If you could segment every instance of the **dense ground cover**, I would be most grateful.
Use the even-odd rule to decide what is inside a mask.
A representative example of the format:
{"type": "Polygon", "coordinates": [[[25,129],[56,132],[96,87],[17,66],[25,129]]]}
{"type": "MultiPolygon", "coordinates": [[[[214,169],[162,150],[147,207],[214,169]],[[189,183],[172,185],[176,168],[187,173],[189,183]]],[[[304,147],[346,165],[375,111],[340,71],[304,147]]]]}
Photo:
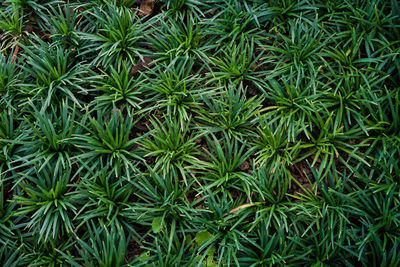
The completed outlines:
{"type": "Polygon", "coordinates": [[[0,9],[0,265],[5,266],[320,266],[400,266],[400,260],[400,93],[400,9],[397,1],[331,0],[171,0],[167,1],[99,0],[74,1],[40,0],[3,0],[0,9]]]}

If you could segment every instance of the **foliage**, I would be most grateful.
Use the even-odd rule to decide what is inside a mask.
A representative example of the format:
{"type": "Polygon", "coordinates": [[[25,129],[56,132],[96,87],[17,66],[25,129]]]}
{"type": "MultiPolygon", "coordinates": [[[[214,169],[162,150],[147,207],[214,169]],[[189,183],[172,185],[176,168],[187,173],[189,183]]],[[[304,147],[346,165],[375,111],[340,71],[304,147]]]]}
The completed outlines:
{"type": "Polygon", "coordinates": [[[171,0],[149,1],[114,0],[4,0],[0,6],[0,266],[348,266],[400,266],[400,31],[400,7],[397,1],[329,0],[171,0]],[[150,3],[150,15],[143,16],[143,6],[150,3]]]}

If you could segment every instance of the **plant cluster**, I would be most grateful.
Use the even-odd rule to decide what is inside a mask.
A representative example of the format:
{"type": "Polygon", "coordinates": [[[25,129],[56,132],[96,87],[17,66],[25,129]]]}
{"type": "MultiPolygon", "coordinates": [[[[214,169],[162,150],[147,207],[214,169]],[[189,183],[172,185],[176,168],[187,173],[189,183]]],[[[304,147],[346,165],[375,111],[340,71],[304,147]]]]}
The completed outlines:
{"type": "Polygon", "coordinates": [[[400,6],[397,1],[365,0],[173,0],[151,1],[111,0],[3,0],[0,8],[0,266],[373,266],[400,266],[400,6]],[[153,11],[144,16],[140,9],[145,2],[152,2],[153,11]]]}

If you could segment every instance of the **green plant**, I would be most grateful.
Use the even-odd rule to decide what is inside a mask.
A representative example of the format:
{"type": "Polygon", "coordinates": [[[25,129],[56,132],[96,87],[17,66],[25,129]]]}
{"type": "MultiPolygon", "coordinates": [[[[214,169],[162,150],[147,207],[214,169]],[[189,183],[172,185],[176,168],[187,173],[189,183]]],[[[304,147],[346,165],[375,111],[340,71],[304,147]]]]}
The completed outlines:
{"type": "Polygon", "coordinates": [[[9,103],[13,96],[16,92],[16,88],[18,81],[21,77],[20,73],[17,72],[18,69],[15,62],[13,62],[12,56],[7,57],[1,54],[0,55],[0,96],[1,94],[0,106],[8,102],[9,103]]]}
{"type": "Polygon", "coordinates": [[[280,235],[275,233],[273,234],[269,233],[264,227],[260,227],[257,231],[256,240],[243,246],[243,252],[239,252],[239,256],[238,259],[239,265],[246,265],[254,267],[257,266],[267,266],[283,264],[287,263],[293,255],[291,255],[293,244],[293,242],[286,241],[285,246],[280,245],[283,243],[280,240],[280,235]]]}
{"type": "Polygon", "coordinates": [[[1,150],[0,159],[0,165],[5,164],[6,160],[10,159],[10,155],[12,150],[12,145],[11,147],[7,141],[8,140],[13,139],[14,130],[13,127],[13,122],[12,117],[7,114],[7,112],[2,112],[0,115],[1,122],[0,125],[0,146],[1,150]]]}
{"type": "Polygon", "coordinates": [[[0,10],[0,29],[4,35],[0,38],[2,51],[10,47],[14,47],[18,45],[19,37],[20,39],[23,32],[23,19],[24,17],[23,10],[16,5],[12,3],[11,7],[4,11],[0,10]]]}
{"type": "Polygon", "coordinates": [[[220,54],[216,57],[210,58],[210,61],[213,66],[215,70],[211,72],[212,78],[207,82],[222,81],[230,82],[230,81],[243,83],[247,81],[257,83],[257,78],[256,74],[257,64],[258,61],[262,55],[260,52],[258,56],[256,56],[256,49],[253,40],[249,41],[245,41],[242,37],[238,43],[226,48],[221,50],[220,54]]]}
{"type": "Polygon", "coordinates": [[[246,193],[250,196],[249,188],[252,178],[249,174],[241,170],[241,166],[246,163],[252,153],[252,149],[247,148],[246,144],[241,144],[236,140],[230,141],[228,137],[223,138],[221,144],[214,134],[210,137],[206,136],[207,144],[209,150],[206,150],[205,157],[209,159],[207,163],[207,174],[202,178],[206,183],[203,190],[213,190],[216,192],[224,191],[228,189],[235,189],[246,193]]]}
{"type": "Polygon", "coordinates": [[[48,20],[51,22],[49,26],[49,30],[52,34],[52,38],[56,44],[70,46],[76,48],[78,48],[80,44],[80,41],[77,35],[76,27],[78,27],[78,23],[79,19],[75,8],[68,3],[62,6],[60,4],[57,9],[52,6],[49,7],[51,11],[50,15],[48,20]]]}
{"type": "Polygon", "coordinates": [[[202,10],[207,10],[209,7],[205,1],[191,0],[161,0],[159,1],[166,3],[164,4],[167,10],[167,15],[174,14],[179,14],[182,12],[186,12],[184,11],[195,13],[198,18],[200,18],[200,16],[204,16],[202,10]]]}
{"type": "Polygon", "coordinates": [[[172,61],[168,64],[158,64],[147,74],[145,74],[147,79],[152,81],[152,83],[144,84],[148,97],[147,103],[151,103],[148,108],[145,108],[142,112],[162,110],[160,111],[165,111],[169,116],[177,118],[182,127],[190,119],[192,111],[197,109],[200,104],[201,96],[204,92],[204,90],[208,90],[208,95],[212,95],[212,89],[205,88],[201,85],[202,79],[200,75],[192,73],[193,69],[194,60],[190,58],[182,59],[179,58],[172,61]],[[155,105],[152,103],[158,103],[155,105]]]}
{"type": "Polygon", "coordinates": [[[10,109],[4,111],[0,113],[0,150],[0,179],[5,179],[15,177],[15,168],[22,164],[18,160],[18,158],[25,155],[24,150],[26,149],[19,144],[23,143],[28,142],[30,137],[30,132],[23,123],[17,121],[14,117],[13,113],[10,109]]]}
{"type": "Polygon", "coordinates": [[[14,244],[9,244],[11,243],[7,242],[0,248],[0,259],[3,264],[7,266],[14,267],[19,266],[17,265],[21,263],[21,259],[18,257],[20,252],[20,248],[16,248],[14,244]]]}
{"type": "Polygon", "coordinates": [[[203,134],[194,132],[187,123],[182,127],[176,120],[168,119],[163,122],[156,119],[151,119],[150,122],[154,128],[150,133],[151,138],[141,140],[140,144],[141,150],[145,153],[143,158],[155,157],[154,169],[166,176],[166,175],[181,176],[186,183],[188,183],[188,179],[195,176],[196,171],[202,170],[204,167],[204,163],[195,156],[199,154],[198,146],[196,142],[203,134]]]}
{"type": "Polygon", "coordinates": [[[262,10],[267,10],[267,21],[270,26],[272,31],[281,30],[285,32],[290,31],[290,22],[294,21],[298,19],[308,23],[308,24],[312,24],[315,19],[315,12],[318,7],[316,1],[304,0],[300,1],[290,0],[274,0],[264,4],[259,8],[262,10]]]}
{"type": "Polygon", "coordinates": [[[228,47],[232,47],[234,43],[244,40],[249,41],[253,39],[257,42],[265,36],[262,30],[259,27],[258,17],[263,15],[260,9],[247,10],[245,9],[250,7],[241,1],[234,0],[232,1],[222,1],[218,6],[219,10],[212,18],[203,20],[205,31],[205,33],[211,37],[211,42],[214,47],[223,47],[224,43],[229,43],[228,47]]]}
{"type": "Polygon", "coordinates": [[[27,66],[24,66],[24,70],[29,74],[26,83],[23,84],[23,89],[22,93],[32,97],[35,100],[45,98],[42,109],[45,109],[52,104],[60,103],[65,96],[79,106],[81,102],[78,98],[78,94],[87,94],[87,89],[83,87],[88,80],[83,77],[88,71],[80,64],[76,64],[71,56],[71,52],[58,46],[54,48],[36,37],[37,44],[32,43],[32,46],[25,46],[23,47],[26,52],[25,59],[27,62],[27,66]]]}
{"type": "Polygon", "coordinates": [[[95,87],[104,93],[96,97],[95,102],[96,106],[101,109],[108,111],[115,106],[122,108],[127,107],[127,109],[134,111],[136,110],[140,110],[143,101],[141,98],[144,90],[143,89],[144,86],[143,81],[139,76],[139,78],[131,77],[128,68],[128,63],[124,61],[122,64],[121,70],[117,71],[114,67],[110,66],[109,71],[104,73],[104,77],[100,75],[98,85],[95,87]]]}
{"type": "Polygon", "coordinates": [[[0,6],[0,265],[15,266],[370,266],[400,266],[400,115],[400,5],[395,0],[268,0],[72,0],[4,0],[0,6]]]}
{"type": "Polygon", "coordinates": [[[274,64],[275,68],[274,71],[277,76],[280,72],[287,73],[294,69],[297,71],[306,73],[313,74],[319,64],[321,59],[320,52],[323,47],[328,43],[330,39],[329,37],[325,37],[322,31],[318,29],[317,22],[311,27],[304,27],[304,22],[300,19],[290,22],[290,32],[286,35],[282,33],[278,33],[275,40],[269,45],[262,46],[262,50],[266,51],[266,56],[265,60],[274,64]]]}
{"type": "MultiPolygon", "coordinates": [[[[283,123],[279,123],[275,121],[270,121],[263,116],[260,120],[260,125],[257,130],[258,137],[254,145],[257,150],[256,154],[255,163],[260,166],[266,165],[272,167],[272,169],[279,168],[281,165],[286,166],[291,164],[298,154],[299,148],[300,143],[294,144],[288,140],[287,136],[288,136],[286,128],[283,123]]],[[[297,135],[301,131],[297,130],[294,134],[297,135]]]]}
{"type": "Polygon", "coordinates": [[[266,97],[270,101],[270,105],[266,108],[268,111],[265,116],[268,118],[271,123],[278,120],[281,125],[286,128],[287,139],[293,141],[297,139],[296,136],[305,131],[308,127],[313,129],[313,122],[312,118],[315,112],[323,114],[323,111],[320,106],[321,101],[315,101],[323,96],[321,90],[313,90],[317,86],[313,79],[300,76],[299,72],[297,76],[292,71],[290,75],[284,76],[280,79],[276,79],[270,78],[265,84],[263,90],[266,97]]]}
{"type": "MultiPolygon", "coordinates": [[[[397,199],[394,195],[394,190],[389,191],[388,194],[380,192],[378,193],[373,193],[366,190],[354,191],[353,203],[356,208],[354,212],[354,216],[362,215],[359,220],[360,226],[360,232],[357,232],[358,236],[357,243],[359,249],[358,254],[358,258],[371,259],[374,263],[390,261],[395,262],[391,249],[397,247],[399,221],[398,223],[399,217],[396,211],[397,199]],[[380,249],[387,253],[376,253],[380,249]]],[[[397,253],[395,250],[394,255],[397,253]]]]}
{"type": "MultiPolygon", "coordinates": [[[[250,227],[250,231],[261,228],[263,230],[281,232],[287,233],[290,229],[290,225],[292,221],[291,216],[292,203],[288,201],[289,191],[291,187],[291,182],[292,176],[289,170],[284,166],[263,166],[257,170],[253,169],[253,175],[254,179],[249,189],[255,194],[250,198],[255,200],[250,204],[246,204],[250,207],[255,206],[256,210],[254,214],[254,218],[250,227]]],[[[283,238],[280,233],[279,238],[282,243],[283,238]]]]}
{"type": "Polygon", "coordinates": [[[22,261],[22,265],[33,266],[42,266],[44,265],[53,267],[66,265],[68,263],[66,255],[71,255],[72,249],[75,244],[75,240],[71,237],[66,237],[62,239],[54,240],[49,240],[46,242],[36,236],[31,237],[33,238],[27,238],[24,240],[23,251],[25,256],[22,261]]]}
{"type": "MultiPolygon", "coordinates": [[[[172,223],[178,226],[189,224],[193,217],[201,211],[194,207],[202,200],[195,200],[190,203],[188,201],[189,187],[193,186],[194,180],[187,186],[179,179],[182,177],[169,174],[166,176],[161,176],[149,168],[149,172],[139,176],[137,180],[131,182],[136,190],[135,194],[138,198],[138,202],[134,205],[132,205],[132,209],[136,214],[136,220],[142,224],[152,226],[152,231],[156,233],[162,232],[164,228],[172,223]]],[[[171,231],[175,231],[175,229],[171,229],[171,231]]]]}
{"type": "Polygon", "coordinates": [[[74,187],[71,183],[75,178],[71,173],[71,169],[62,170],[60,169],[54,169],[54,166],[46,165],[46,167],[42,167],[40,171],[36,170],[32,175],[23,175],[23,179],[18,185],[25,194],[16,197],[17,203],[21,206],[14,215],[30,214],[31,219],[27,226],[33,230],[37,234],[39,239],[43,239],[44,241],[58,239],[65,235],[73,233],[74,227],[72,220],[76,211],[74,195],[74,187]]]}
{"type": "MultiPolygon", "coordinates": [[[[128,243],[123,230],[117,226],[112,226],[108,228],[100,221],[98,227],[94,223],[90,224],[87,224],[87,236],[90,238],[86,240],[78,240],[77,250],[83,263],[87,266],[99,266],[103,267],[110,266],[114,266],[118,267],[123,266],[127,266],[125,258],[128,243]]],[[[73,266],[82,266],[70,255],[66,261],[73,266]]]]}
{"type": "Polygon", "coordinates": [[[318,121],[316,125],[319,130],[314,135],[307,131],[311,142],[302,145],[303,149],[308,147],[309,151],[303,154],[296,162],[313,155],[313,160],[311,166],[313,166],[319,161],[319,169],[321,172],[325,169],[325,172],[334,166],[336,163],[335,159],[339,160],[344,166],[349,167],[349,160],[354,159],[367,165],[370,165],[357,152],[363,144],[350,144],[348,140],[360,138],[363,135],[361,129],[353,129],[345,132],[342,127],[336,129],[333,121],[332,116],[328,117],[325,122],[318,114],[317,117],[318,121]]]}
{"type": "Polygon", "coordinates": [[[132,213],[127,210],[131,207],[130,200],[133,194],[133,187],[127,182],[122,181],[116,177],[114,173],[108,173],[106,168],[102,168],[100,171],[96,172],[90,169],[86,177],[82,177],[82,181],[78,188],[81,199],[82,206],[78,212],[77,217],[81,222],[79,226],[84,224],[89,221],[90,222],[96,221],[96,219],[101,220],[106,226],[113,225],[121,226],[132,231],[133,229],[130,218],[132,213]]]}
{"type": "Polygon", "coordinates": [[[135,194],[139,199],[131,208],[134,213],[135,220],[140,224],[144,226],[151,226],[151,230],[149,234],[155,240],[150,243],[145,241],[144,245],[148,250],[146,261],[162,266],[166,266],[178,264],[187,264],[194,263],[196,258],[194,254],[188,254],[194,245],[193,239],[189,237],[190,233],[186,233],[186,229],[191,226],[192,220],[202,212],[207,211],[195,207],[203,201],[199,199],[189,202],[190,187],[194,185],[194,179],[187,185],[181,182],[181,176],[175,176],[171,174],[164,176],[159,175],[149,168],[149,172],[139,176],[137,180],[132,182],[133,186],[137,189],[135,194]]]}
{"type": "Polygon", "coordinates": [[[48,163],[52,163],[56,169],[64,169],[72,166],[71,156],[72,158],[74,155],[74,148],[71,139],[73,134],[79,133],[76,118],[77,116],[74,107],[70,107],[65,101],[60,107],[56,107],[52,106],[49,112],[39,111],[33,106],[35,121],[33,122],[28,121],[27,124],[31,125],[32,130],[25,139],[17,142],[17,144],[24,144],[19,150],[19,156],[13,162],[18,168],[21,167],[34,168],[39,166],[39,170],[48,163]]]}
{"type": "Polygon", "coordinates": [[[16,202],[14,201],[10,203],[6,202],[7,198],[6,197],[8,192],[7,191],[9,187],[9,184],[3,177],[0,181],[0,227],[1,231],[0,238],[0,242],[6,249],[10,243],[15,242],[14,239],[17,238],[16,231],[20,227],[13,222],[18,222],[18,220],[13,220],[12,216],[15,210],[16,202]]]}
{"type": "Polygon", "coordinates": [[[182,57],[188,58],[189,57],[205,58],[205,52],[213,47],[203,41],[206,34],[199,24],[195,22],[197,19],[190,13],[188,14],[179,14],[176,18],[166,17],[159,17],[157,21],[160,23],[160,27],[150,34],[149,39],[150,44],[156,52],[154,54],[158,61],[171,61],[175,58],[182,57]]]}
{"type": "Polygon", "coordinates": [[[133,65],[137,63],[139,59],[143,59],[143,55],[147,50],[143,48],[142,44],[144,43],[143,36],[146,32],[146,22],[142,22],[133,11],[125,7],[117,7],[113,5],[108,5],[103,8],[95,8],[93,12],[94,22],[93,26],[95,29],[95,33],[80,32],[80,37],[91,42],[86,42],[84,50],[81,54],[87,56],[90,52],[91,56],[91,64],[95,66],[102,66],[107,67],[111,65],[115,66],[118,70],[121,69],[123,62],[126,61],[133,65]]]}
{"type": "Polygon", "coordinates": [[[189,235],[184,236],[182,233],[182,228],[177,231],[174,229],[174,225],[171,226],[172,229],[168,231],[169,225],[166,225],[164,232],[154,237],[154,241],[150,243],[144,245],[147,251],[147,253],[143,255],[144,259],[139,261],[143,264],[146,264],[150,266],[189,266],[198,263],[198,257],[193,253],[190,252],[195,250],[193,248],[195,245],[195,240],[189,235]]]}
{"type": "Polygon", "coordinates": [[[88,127],[85,126],[86,133],[78,134],[73,135],[74,142],[77,147],[84,151],[75,157],[79,161],[87,166],[91,169],[99,168],[101,163],[105,161],[105,166],[101,166],[114,172],[116,176],[120,176],[125,175],[129,177],[131,172],[135,170],[136,161],[142,160],[135,149],[138,144],[139,137],[131,138],[130,134],[137,121],[133,121],[132,117],[126,116],[122,110],[113,109],[111,116],[105,118],[101,113],[97,113],[97,118],[89,116],[83,119],[83,123],[88,120],[88,127]]]}
{"type": "Polygon", "coordinates": [[[209,211],[196,220],[197,232],[195,238],[198,247],[198,251],[202,254],[198,262],[213,265],[238,265],[238,252],[244,249],[245,243],[250,242],[250,237],[244,234],[244,230],[248,228],[248,224],[250,220],[251,213],[246,209],[234,212],[235,208],[240,206],[242,199],[231,200],[226,194],[212,194],[209,190],[204,206],[205,205],[209,211]]]}
{"type": "Polygon", "coordinates": [[[232,136],[238,139],[241,138],[254,135],[255,126],[261,113],[263,97],[261,96],[255,96],[248,99],[245,97],[246,91],[242,86],[238,86],[235,84],[230,84],[225,88],[221,88],[217,96],[211,95],[205,95],[201,98],[205,103],[204,107],[200,107],[199,113],[197,119],[201,125],[211,132],[221,132],[230,137],[232,136]]]}

